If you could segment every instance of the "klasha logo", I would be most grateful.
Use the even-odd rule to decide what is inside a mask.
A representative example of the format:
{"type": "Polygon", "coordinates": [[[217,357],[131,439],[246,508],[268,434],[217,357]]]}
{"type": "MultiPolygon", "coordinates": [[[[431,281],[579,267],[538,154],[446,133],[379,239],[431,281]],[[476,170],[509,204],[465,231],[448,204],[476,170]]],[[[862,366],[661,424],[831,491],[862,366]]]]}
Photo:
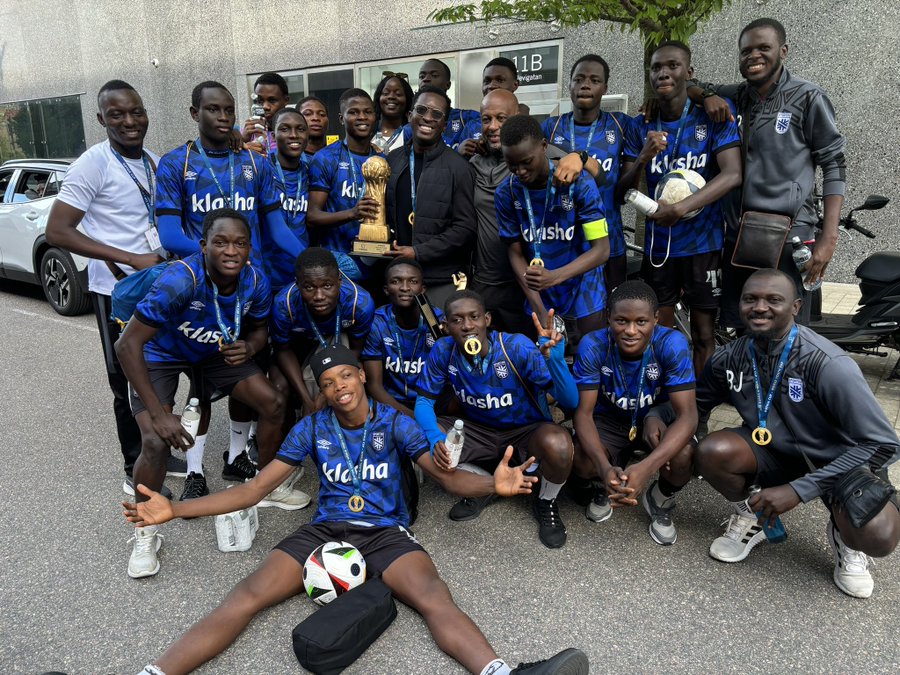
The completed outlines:
{"type": "Polygon", "coordinates": [[[389,356],[385,360],[385,367],[388,372],[410,374],[419,374],[424,366],[424,361],[421,357],[413,361],[401,361],[399,357],[394,358],[389,356]]]}
{"type": "Polygon", "coordinates": [[[192,327],[190,320],[185,322],[178,326],[178,330],[187,338],[201,344],[206,344],[217,343],[222,337],[222,333],[218,330],[209,329],[204,326],[192,327]]]}
{"type": "Polygon", "coordinates": [[[651,161],[651,173],[658,174],[662,174],[667,173],[672,170],[681,169],[699,170],[705,168],[707,164],[707,153],[701,153],[696,155],[689,151],[685,157],[679,157],[670,163],[668,155],[657,155],[651,161]]]}
{"type": "Polygon", "coordinates": [[[453,386],[454,393],[461,402],[471,407],[488,410],[505,408],[513,406],[513,398],[511,393],[507,392],[498,397],[498,396],[489,393],[482,397],[476,397],[466,393],[465,388],[459,388],[453,386]]]}
{"type": "MultiPolygon", "coordinates": [[[[322,472],[327,480],[332,483],[349,484],[353,481],[349,469],[345,468],[342,462],[339,462],[330,469],[327,462],[323,462],[321,466],[322,472]]],[[[361,479],[370,481],[388,479],[388,462],[383,462],[376,464],[371,463],[364,458],[361,479]]]]}
{"type": "MultiPolygon", "coordinates": [[[[206,213],[213,210],[224,208],[226,205],[225,199],[220,196],[214,198],[208,193],[199,199],[197,194],[192,194],[191,199],[191,210],[195,213],[206,213]]],[[[232,201],[231,207],[241,212],[248,211],[253,211],[255,208],[255,197],[242,195],[239,191],[235,191],[232,201]]]]}
{"type": "MultiPolygon", "coordinates": [[[[604,395],[617,407],[623,410],[634,410],[637,403],[637,399],[624,396],[617,398],[613,392],[603,391],[604,395]]],[[[653,392],[642,394],[638,408],[643,408],[652,405],[654,398],[653,392]]]]}
{"type": "Polygon", "coordinates": [[[282,209],[291,213],[305,213],[308,209],[308,199],[303,195],[300,196],[299,200],[286,196],[282,191],[279,195],[282,209]]]}
{"type": "MultiPolygon", "coordinates": [[[[552,225],[545,227],[542,241],[572,241],[574,238],[575,228],[574,224],[566,228],[561,227],[557,222],[552,225]]],[[[532,243],[533,239],[529,228],[523,232],[523,236],[526,241],[532,243]]]]}

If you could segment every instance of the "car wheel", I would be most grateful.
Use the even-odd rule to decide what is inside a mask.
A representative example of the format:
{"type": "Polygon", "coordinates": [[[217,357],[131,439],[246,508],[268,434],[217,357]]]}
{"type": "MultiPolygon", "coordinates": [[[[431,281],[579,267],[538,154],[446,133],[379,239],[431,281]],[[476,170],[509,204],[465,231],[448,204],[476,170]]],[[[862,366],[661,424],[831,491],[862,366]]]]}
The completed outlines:
{"type": "Polygon", "coordinates": [[[90,299],[87,293],[81,287],[75,266],[70,256],[65,252],[56,248],[50,248],[43,255],[40,265],[40,280],[45,296],[50,304],[57,313],[66,316],[73,316],[86,313],[90,307],[90,299]]]}

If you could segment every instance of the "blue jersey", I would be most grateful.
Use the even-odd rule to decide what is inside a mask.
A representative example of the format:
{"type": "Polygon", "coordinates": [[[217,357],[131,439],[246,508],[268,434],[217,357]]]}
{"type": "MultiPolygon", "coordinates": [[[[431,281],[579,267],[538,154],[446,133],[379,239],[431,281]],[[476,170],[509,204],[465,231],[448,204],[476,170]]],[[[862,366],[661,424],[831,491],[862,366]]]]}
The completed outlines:
{"type": "Polygon", "coordinates": [[[552,388],[551,375],[544,358],[535,345],[523,335],[489,331],[488,336],[490,344],[488,353],[483,362],[483,370],[479,371],[460,351],[451,337],[440,338],[428,355],[423,372],[417,383],[417,392],[430,398],[437,398],[448,381],[463,410],[463,418],[495,428],[510,429],[550,420],[545,393],[552,388]],[[506,354],[501,346],[502,339],[506,354]]]}
{"type": "MultiPolygon", "coordinates": [[[[430,449],[423,431],[414,420],[383,404],[371,401],[375,416],[369,427],[360,479],[360,495],[364,501],[364,510],[355,513],[349,509],[348,501],[354,494],[354,483],[333,424],[333,413],[328,407],[303,419],[292,429],[276,455],[276,459],[294,466],[300,465],[309,456],[316,465],[320,481],[317,510],[312,522],[355,521],[381,526],[409,526],[409,517],[404,500],[401,455],[415,461],[430,449]]],[[[363,428],[342,429],[348,454],[354,468],[359,466],[363,428]]]]}
{"type": "MultiPolygon", "coordinates": [[[[337,142],[326,146],[315,154],[310,162],[309,173],[309,191],[323,191],[328,195],[324,209],[329,212],[338,212],[353,209],[363,196],[365,186],[361,166],[372,155],[362,155],[350,152],[345,142],[337,142]],[[351,169],[351,160],[354,165],[351,169]]],[[[323,247],[336,252],[349,253],[354,239],[359,233],[360,221],[356,220],[335,227],[320,228],[317,233],[319,244],[323,247]]]]}
{"type": "Polygon", "coordinates": [[[281,207],[275,191],[272,168],[264,158],[248,150],[233,153],[233,183],[229,173],[229,151],[205,151],[214,175],[210,171],[197,149],[196,141],[192,141],[167,153],[161,158],[157,171],[156,210],[157,216],[172,215],[181,218],[184,233],[189,239],[199,242],[202,237],[202,226],[205,215],[212,210],[229,206],[241,212],[249,221],[251,232],[251,262],[262,268],[264,254],[261,227],[262,215],[281,207]]]}
{"type": "MultiPolygon", "coordinates": [[[[517,241],[522,241],[526,262],[536,256],[524,195],[527,190],[530,197],[536,229],[540,235],[541,222],[544,224],[540,255],[547,269],[559,269],[591,249],[591,240],[607,236],[607,226],[600,204],[598,188],[588,174],[582,173],[570,188],[552,189],[545,218],[546,188],[534,189],[526,188],[515,175],[510,175],[498,187],[495,194],[495,207],[500,238],[508,244],[517,241]]],[[[561,316],[579,319],[605,309],[606,292],[602,265],[540,293],[546,310],[553,308],[561,316]]]]}
{"type": "MultiPolygon", "coordinates": [[[[435,343],[434,338],[421,316],[417,329],[403,329],[395,322],[392,305],[385,305],[376,310],[362,354],[362,361],[381,361],[384,366],[383,384],[386,391],[399,402],[408,402],[415,397],[415,384],[418,380],[428,355],[435,343]]],[[[435,308],[435,313],[439,322],[443,315],[439,309],[435,308]]]]}
{"type": "MultiPolygon", "coordinates": [[[[480,111],[451,108],[449,116],[443,134],[444,143],[455,150],[462,141],[471,138],[477,139],[481,137],[482,126],[480,111]]],[[[412,137],[411,125],[407,123],[403,128],[404,143],[411,141],[412,137]]]]}
{"type": "Polygon", "coordinates": [[[632,411],[637,407],[637,421],[642,420],[653,405],[667,401],[670,393],[696,387],[690,346],[684,335],[673,329],[656,326],[649,347],[650,353],[643,385],[639,387],[641,360],[618,360],[612,348],[614,344],[609,328],[591,332],[584,336],[578,346],[577,355],[574,365],[574,376],[579,390],[598,390],[597,404],[594,411],[595,415],[610,416],[624,424],[630,424],[632,411]]]}
{"type": "MultiPolygon", "coordinates": [[[[301,158],[299,169],[295,171],[283,170],[279,171],[280,165],[276,166],[277,158],[275,152],[269,156],[274,168],[275,188],[289,228],[305,248],[309,246],[309,238],[306,225],[306,216],[308,209],[309,179],[309,167],[305,156],[301,158]]],[[[265,252],[265,271],[271,283],[273,292],[277,292],[295,280],[294,264],[296,259],[279,247],[266,230],[263,234],[263,244],[265,252]]]]}
{"type": "Polygon", "coordinates": [[[621,211],[614,194],[620,175],[621,159],[624,148],[626,131],[633,121],[626,114],[617,112],[601,112],[592,133],[592,125],[574,125],[575,142],[572,142],[573,112],[557,117],[550,117],[541,124],[545,138],[551,143],[569,152],[578,152],[585,151],[600,164],[601,172],[596,181],[599,190],[602,209],[608,224],[610,243],[610,257],[625,255],[625,243],[621,211]]]}
{"type": "Polygon", "coordinates": [[[340,313],[340,330],[355,338],[364,338],[368,333],[375,311],[374,303],[369,293],[345,277],[341,284],[338,308],[335,315],[325,320],[311,321],[312,314],[307,312],[296,282],[287,286],[276,295],[273,302],[270,323],[270,336],[273,344],[288,344],[293,336],[313,340],[317,340],[316,331],[330,344],[335,335],[336,324],[340,313]]]}
{"type": "MultiPolygon", "coordinates": [[[[203,255],[199,253],[186,257],[183,262],[169,265],[152,285],[147,294],[136,306],[134,315],[142,322],[159,330],[145,345],[144,354],[146,362],[172,362],[197,363],[217,353],[223,333],[215,310],[216,301],[211,281],[207,278],[203,255]]],[[[230,334],[234,334],[236,304],[239,298],[242,323],[249,319],[265,319],[269,314],[272,301],[270,285],[265,276],[254,266],[245,266],[240,275],[237,291],[229,295],[218,295],[218,304],[222,322],[230,334]]]]}
{"type": "MultiPolygon", "coordinates": [[[[701,106],[691,104],[679,141],[675,148],[680,120],[659,122],[659,129],[668,133],[669,144],[666,150],[656,155],[645,168],[649,195],[653,196],[658,182],[669,171],[677,169],[690,169],[700,174],[708,182],[720,172],[714,155],[722,150],[741,145],[736,122],[714,123],[701,106]],[[670,157],[677,150],[677,157],[670,157]]],[[[696,217],[679,220],[672,228],[654,227],[653,221],[647,220],[648,232],[645,236],[645,255],[651,255],[653,261],[663,260],[668,252],[668,257],[681,257],[723,249],[724,221],[721,207],[718,201],[704,207],[696,217]]],[[[649,121],[639,114],[627,131],[624,155],[627,160],[635,160],[642,150],[648,131],[657,131],[657,120],[649,121]]],[[[733,105],[728,102],[735,116],[733,105]]]]}

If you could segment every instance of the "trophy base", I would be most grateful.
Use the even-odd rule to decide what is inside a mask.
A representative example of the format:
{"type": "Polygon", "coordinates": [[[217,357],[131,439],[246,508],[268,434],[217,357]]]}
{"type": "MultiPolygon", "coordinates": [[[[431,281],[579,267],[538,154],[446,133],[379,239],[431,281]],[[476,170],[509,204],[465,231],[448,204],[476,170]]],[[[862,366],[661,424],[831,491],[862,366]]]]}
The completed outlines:
{"type": "Polygon", "coordinates": [[[370,257],[386,258],[391,256],[387,255],[391,248],[391,244],[387,242],[373,242],[356,239],[352,243],[352,255],[370,257]]]}

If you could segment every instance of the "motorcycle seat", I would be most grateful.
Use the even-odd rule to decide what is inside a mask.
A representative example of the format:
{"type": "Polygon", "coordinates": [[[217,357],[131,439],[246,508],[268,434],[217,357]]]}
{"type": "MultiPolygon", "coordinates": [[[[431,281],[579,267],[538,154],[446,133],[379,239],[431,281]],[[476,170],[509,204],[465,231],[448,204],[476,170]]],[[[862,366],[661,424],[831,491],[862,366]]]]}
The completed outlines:
{"type": "Polygon", "coordinates": [[[884,283],[891,283],[900,280],[900,252],[879,252],[872,255],[865,259],[856,269],[855,274],[858,278],[869,281],[884,283]]]}

